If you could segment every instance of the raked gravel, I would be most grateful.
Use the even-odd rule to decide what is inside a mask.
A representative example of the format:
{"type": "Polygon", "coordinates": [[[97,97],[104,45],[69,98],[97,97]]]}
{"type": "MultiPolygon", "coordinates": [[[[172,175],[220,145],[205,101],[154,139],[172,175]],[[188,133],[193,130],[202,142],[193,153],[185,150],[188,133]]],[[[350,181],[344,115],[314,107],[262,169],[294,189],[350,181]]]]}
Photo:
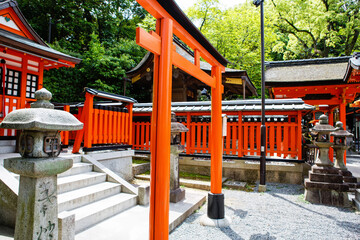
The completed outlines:
{"type": "Polygon", "coordinates": [[[224,189],[223,192],[225,196],[225,214],[230,218],[232,222],[230,226],[225,228],[215,228],[200,225],[199,220],[202,215],[206,214],[207,208],[206,204],[198,211],[192,215],[176,229],[170,235],[170,240],[192,240],[201,239],[222,240],[233,239],[231,240],[249,239],[253,240],[258,239],[296,239],[307,240],[305,239],[317,240],[360,239],[360,214],[353,208],[342,208],[313,204],[309,203],[304,200],[304,186],[287,184],[274,184],[268,183],[266,193],[259,193],[256,188],[254,192],[248,192],[224,189]]]}

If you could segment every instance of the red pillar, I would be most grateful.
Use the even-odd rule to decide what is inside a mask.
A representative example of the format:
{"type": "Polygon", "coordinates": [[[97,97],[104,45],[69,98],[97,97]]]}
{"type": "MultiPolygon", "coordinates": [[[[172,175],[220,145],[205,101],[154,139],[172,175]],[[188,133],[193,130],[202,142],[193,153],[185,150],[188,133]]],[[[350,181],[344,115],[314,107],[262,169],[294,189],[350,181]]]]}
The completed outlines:
{"type": "Polygon", "coordinates": [[[170,140],[171,118],[171,100],[172,78],[172,64],[171,51],[173,32],[173,23],[171,19],[164,18],[160,20],[161,24],[161,29],[160,33],[161,39],[161,54],[158,59],[155,59],[154,73],[153,110],[152,117],[151,132],[156,134],[151,135],[151,178],[150,201],[150,218],[149,231],[151,240],[159,240],[168,239],[169,231],[169,202],[170,180],[170,140]]]}
{"type": "Polygon", "coordinates": [[[208,209],[207,216],[212,219],[222,219],[225,217],[224,208],[224,196],[222,193],[222,167],[223,147],[222,124],[222,89],[221,72],[221,68],[217,66],[212,68],[212,75],[216,80],[216,87],[212,88],[211,105],[212,108],[211,113],[211,191],[208,195],[208,209]]]}
{"type": "MultiPolygon", "coordinates": [[[[347,100],[343,99],[340,104],[339,109],[340,120],[343,124],[344,130],[346,130],[346,101],[347,100]]],[[[344,157],[344,162],[346,165],[346,152],[345,150],[344,157]]]]}
{"type": "Polygon", "coordinates": [[[221,194],[222,190],[222,162],[223,148],[222,125],[222,104],[221,81],[221,69],[218,67],[214,67],[212,73],[214,77],[215,75],[216,81],[216,88],[212,88],[211,107],[212,107],[211,114],[211,132],[212,136],[211,161],[211,193],[217,194],[221,194]]]}
{"type": "MultiPolygon", "coordinates": [[[[334,126],[334,122],[333,109],[329,109],[328,116],[329,121],[329,125],[334,126]]],[[[329,150],[329,159],[333,162],[334,155],[334,151],[332,147],[329,150]]],[[[330,137],[331,142],[333,142],[333,137],[330,137]]]]}

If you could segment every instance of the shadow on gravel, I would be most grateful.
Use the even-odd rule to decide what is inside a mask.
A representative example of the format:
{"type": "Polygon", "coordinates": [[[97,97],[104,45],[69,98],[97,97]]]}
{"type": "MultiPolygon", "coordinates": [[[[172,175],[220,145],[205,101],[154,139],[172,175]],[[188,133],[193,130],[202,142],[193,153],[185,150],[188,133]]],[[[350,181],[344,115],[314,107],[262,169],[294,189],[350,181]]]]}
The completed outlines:
{"type": "Polygon", "coordinates": [[[231,227],[223,227],[225,228],[220,228],[221,231],[231,239],[234,240],[244,240],[244,238],[243,238],[236,233],[231,227]]]}
{"type": "MultiPolygon", "coordinates": [[[[338,221],[337,218],[330,215],[325,214],[309,209],[291,201],[283,197],[276,194],[273,194],[273,196],[281,199],[290,203],[291,204],[308,211],[314,213],[332,220],[336,222],[337,225],[343,228],[348,231],[352,232],[356,231],[354,232],[360,233],[360,228],[358,223],[355,223],[343,221],[338,221]]],[[[345,210],[346,209],[337,207],[337,209],[341,210],[345,210]]],[[[311,206],[311,204],[308,205],[311,206]]]]}
{"type": "Polygon", "coordinates": [[[341,222],[337,222],[336,224],[341,227],[350,232],[352,232],[359,233],[360,235],[360,227],[358,223],[355,223],[343,221],[341,222]]]}
{"type": "Polygon", "coordinates": [[[227,206],[226,207],[226,208],[232,210],[234,214],[235,215],[241,218],[242,219],[243,219],[247,216],[248,212],[249,211],[245,211],[240,209],[235,209],[231,207],[227,206]]]}
{"type": "Polygon", "coordinates": [[[268,231],[266,234],[255,234],[250,237],[249,240],[276,240],[276,237],[270,235],[268,231]]]}

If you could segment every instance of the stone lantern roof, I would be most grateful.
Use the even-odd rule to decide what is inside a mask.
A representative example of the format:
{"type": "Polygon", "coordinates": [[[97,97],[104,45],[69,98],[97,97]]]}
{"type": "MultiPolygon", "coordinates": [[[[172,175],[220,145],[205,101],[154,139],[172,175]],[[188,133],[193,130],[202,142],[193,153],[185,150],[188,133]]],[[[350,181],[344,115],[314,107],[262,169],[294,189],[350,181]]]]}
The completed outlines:
{"type": "Polygon", "coordinates": [[[171,114],[171,133],[176,133],[187,132],[190,130],[182,124],[178,122],[177,121],[175,117],[175,113],[173,111],[171,114]]]}
{"type": "Polygon", "coordinates": [[[347,137],[351,137],[355,136],[351,133],[345,130],[344,131],[343,124],[343,123],[339,121],[336,124],[336,129],[335,127],[334,132],[331,133],[330,136],[339,137],[337,138],[341,137],[339,138],[347,137]]]}
{"type": "Polygon", "coordinates": [[[35,97],[37,101],[31,104],[31,108],[15,110],[8,114],[0,124],[0,128],[14,129],[23,130],[33,130],[44,131],[48,130],[53,131],[68,131],[79,130],[83,128],[83,124],[71,114],[67,112],[61,110],[57,110],[53,109],[54,105],[49,102],[52,97],[52,95],[49,91],[43,88],[35,93],[35,97]]]}
{"type": "Polygon", "coordinates": [[[330,134],[331,131],[332,133],[335,129],[334,127],[328,124],[328,117],[324,114],[320,116],[320,120],[312,129],[313,132],[316,132],[326,134],[330,134]]]}

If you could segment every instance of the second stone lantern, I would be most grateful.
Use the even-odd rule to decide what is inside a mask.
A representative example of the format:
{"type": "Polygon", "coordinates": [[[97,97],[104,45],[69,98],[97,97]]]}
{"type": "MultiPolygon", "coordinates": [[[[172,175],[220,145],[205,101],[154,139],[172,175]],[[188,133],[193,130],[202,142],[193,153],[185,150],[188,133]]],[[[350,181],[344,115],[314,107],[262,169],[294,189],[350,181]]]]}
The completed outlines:
{"type": "Polygon", "coordinates": [[[183,132],[188,132],[188,128],[187,128],[176,120],[175,113],[172,112],[171,117],[172,117],[171,122],[171,143],[170,166],[170,202],[174,202],[175,203],[181,201],[185,196],[185,190],[180,188],[179,177],[179,153],[183,152],[184,150],[184,146],[180,145],[180,134],[183,132]]]}
{"type": "Polygon", "coordinates": [[[335,131],[330,134],[330,135],[334,137],[334,142],[333,149],[335,150],[336,154],[335,166],[334,167],[339,170],[339,172],[343,177],[343,179],[344,183],[348,185],[350,191],[355,191],[355,189],[360,188],[360,183],[357,182],[357,178],[352,175],[352,174],[347,168],[344,161],[344,155],[346,150],[350,148],[349,144],[347,144],[347,138],[352,138],[353,134],[343,129],[343,122],[337,121],[335,131]]]}

